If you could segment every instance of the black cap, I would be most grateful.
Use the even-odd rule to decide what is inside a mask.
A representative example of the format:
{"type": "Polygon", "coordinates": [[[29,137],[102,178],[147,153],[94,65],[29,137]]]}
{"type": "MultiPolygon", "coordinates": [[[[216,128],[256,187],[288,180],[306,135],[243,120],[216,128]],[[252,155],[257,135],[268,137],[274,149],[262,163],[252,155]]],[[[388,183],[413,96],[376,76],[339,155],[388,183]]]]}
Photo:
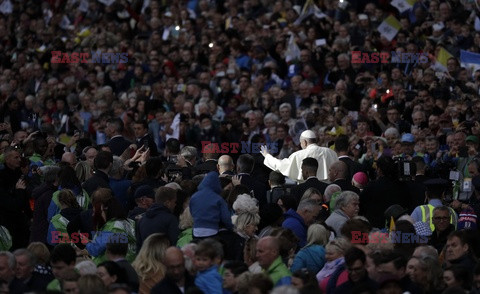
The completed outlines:
{"type": "Polygon", "coordinates": [[[443,193],[444,193],[446,189],[450,186],[450,182],[444,179],[438,178],[434,179],[430,179],[424,182],[424,184],[426,187],[426,191],[431,193],[435,196],[439,196],[443,193]]]}
{"type": "Polygon", "coordinates": [[[135,190],[134,198],[137,199],[143,197],[145,197],[155,199],[155,192],[153,188],[151,186],[147,185],[142,185],[135,190]]]}
{"type": "Polygon", "coordinates": [[[397,204],[394,204],[387,208],[384,214],[385,217],[388,221],[392,217],[396,220],[403,215],[405,215],[408,211],[408,210],[397,204]]]}

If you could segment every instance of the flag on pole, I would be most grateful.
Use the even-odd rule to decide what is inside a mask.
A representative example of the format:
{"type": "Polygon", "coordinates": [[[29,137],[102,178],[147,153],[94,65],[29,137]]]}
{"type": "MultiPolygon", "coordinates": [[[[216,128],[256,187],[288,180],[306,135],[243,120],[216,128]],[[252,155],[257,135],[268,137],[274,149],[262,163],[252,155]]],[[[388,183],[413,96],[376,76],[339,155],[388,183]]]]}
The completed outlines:
{"type": "Polygon", "coordinates": [[[480,69],[480,54],[462,50],[460,52],[460,58],[461,66],[465,68],[473,75],[475,71],[480,69]]]}
{"type": "Polygon", "coordinates": [[[389,232],[391,232],[395,231],[395,222],[393,216],[391,216],[389,230],[389,232]]]}
{"type": "Polygon", "coordinates": [[[292,34],[289,39],[286,51],[285,59],[287,63],[300,57],[300,50],[298,46],[295,41],[295,36],[292,34]]]}
{"type": "Polygon", "coordinates": [[[447,50],[442,47],[441,47],[436,57],[436,61],[435,65],[436,69],[440,71],[445,72],[447,71],[447,62],[449,58],[453,57],[447,50]]]}
{"type": "Polygon", "coordinates": [[[299,24],[300,26],[301,22],[313,14],[316,18],[324,18],[327,16],[315,5],[313,0],[307,0],[304,5],[297,20],[295,20],[294,25],[298,26],[299,24]]]}
{"type": "Polygon", "coordinates": [[[392,0],[390,4],[396,8],[397,8],[400,13],[401,14],[406,11],[411,9],[414,5],[416,2],[416,0],[392,0]]]}
{"type": "Polygon", "coordinates": [[[381,34],[383,36],[389,41],[392,41],[395,37],[399,30],[400,30],[401,26],[400,22],[392,15],[390,15],[381,23],[377,29],[381,34]]]}

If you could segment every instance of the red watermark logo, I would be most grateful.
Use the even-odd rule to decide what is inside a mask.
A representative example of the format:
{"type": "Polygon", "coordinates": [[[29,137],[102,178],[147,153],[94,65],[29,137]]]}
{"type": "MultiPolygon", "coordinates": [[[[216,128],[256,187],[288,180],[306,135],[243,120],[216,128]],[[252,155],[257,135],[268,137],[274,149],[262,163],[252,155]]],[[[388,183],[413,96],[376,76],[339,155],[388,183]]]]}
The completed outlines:
{"type": "Polygon", "coordinates": [[[373,243],[377,244],[394,243],[404,243],[402,244],[410,243],[419,244],[417,243],[425,244],[428,242],[428,238],[429,237],[411,233],[403,233],[399,231],[395,231],[390,233],[376,232],[371,233],[367,233],[359,231],[351,231],[352,237],[351,244],[364,244],[373,243]]]}
{"type": "Polygon", "coordinates": [[[70,234],[58,231],[51,231],[51,244],[70,243],[79,243],[86,244],[90,242],[89,237],[92,236],[97,240],[101,240],[103,244],[108,242],[113,243],[128,243],[128,235],[125,233],[118,233],[102,232],[98,235],[96,232],[92,231],[91,235],[88,233],[83,233],[75,232],[70,234]]]}
{"type": "Polygon", "coordinates": [[[357,51],[352,51],[351,54],[352,56],[351,63],[413,63],[427,63],[429,59],[427,53],[404,53],[392,51],[393,52],[372,52],[372,53],[357,51]]]}
{"type": "Polygon", "coordinates": [[[109,64],[128,63],[128,53],[103,53],[100,51],[92,51],[91,53],[85,52],[80,53],[78,52],[69,53],[58,51],[51,51],[52,56],[51,63],[96,63],[109,64]]]}

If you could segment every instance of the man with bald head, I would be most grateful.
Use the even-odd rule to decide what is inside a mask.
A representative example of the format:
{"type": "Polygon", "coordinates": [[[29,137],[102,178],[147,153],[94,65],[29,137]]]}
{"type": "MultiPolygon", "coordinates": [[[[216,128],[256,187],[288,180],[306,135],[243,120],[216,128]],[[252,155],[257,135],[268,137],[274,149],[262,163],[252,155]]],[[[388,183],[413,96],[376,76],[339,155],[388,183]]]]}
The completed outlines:
{"type": "Polygon", "coordinates": [[[338,161],[334,163],[333,163],[329,170],[328,175],[329,179],[331,183],[340,186],[341,190],[344,191],[351,191],[360,194],[360,190],[356,187],[352,185],[350,181],[347,180],[348,175],[349,171],[348,167],[346,163],[342,161],[338,161]]]}
{"type": "Polygon", "coordinates": [[[291,274],[286,265],[284,264],[280,255],[280,242],[278,238],[270,236],[262,237],[257,243],[256,248],[256,256],[257,260],[264,271],[264,273],[268,275],[272,281],[275,287],[285,285],[291,285],[291,274]]]}
{"type": "Polygon", "coordinates": [[[230,175],[232,176],[236,174],[233,172],[234,168],[234,162],[232,158],[228,155],[223,155],[218,159],[217,168],[220,175],[230,175]]]}
{"type": "Polygon", "coordinates": [[[166,274],[164,279],[159,283],[152,288],[150,293],[165,293],[180,294],[187,293],[190,288],[195,287],[194,279],[186,270],[185,265],[185,261],[183,253],[179,248],[175,247],[169,247],[165,252],[164,264],[166,268],[166,274]]]}
{"type": "Polygon", "coordinates": [[[62,155],[61,162],[69,163],[68,164],[73,168],[75,168],[76,164],[77,164],[77,160],[75,154],[71,152],[66,152],[62,155]]]}
{"type": "Polygon", "coordinates": [[[339,159],[336,152],[329,148],[318,146],[316,134],[312,130],[307,130],[302,132],[300,138],[300,146],[303,149],[293,153],[287,158],[280,160],[272,156],[265,145],[261,147],[261,154],[265,157],[264,162],[265,166],[266,166],[273,170],[277,170],[286,176],[293,180],[299,181],[303,181],[302,174],[302,163],[305,158],[310,157],[317,159],[318,163],[318,167],[316,176],[320,180],[327,180],[327,173],[331,165],[339,159]]]}

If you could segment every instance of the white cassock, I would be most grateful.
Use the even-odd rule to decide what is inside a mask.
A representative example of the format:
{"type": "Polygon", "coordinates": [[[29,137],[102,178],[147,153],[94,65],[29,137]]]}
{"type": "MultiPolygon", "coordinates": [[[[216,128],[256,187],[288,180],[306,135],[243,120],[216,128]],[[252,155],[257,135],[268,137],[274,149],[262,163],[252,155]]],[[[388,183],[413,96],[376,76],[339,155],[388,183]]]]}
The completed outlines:
{"type": "Polygon", "coordinates": [[[321,147],[316,144],[310,144],[304,149],[293,153],[287,158],[281,160],[276,158],[269,154],[265,155],[264,164],[272,170],[277,170],[283,174],[293,180],[302,181],[302,175],[301,168],[303,159],[310,157],[317,159],[319,166],[317,172],[317,178],[320,180],[327,180],[329,167],[335,162],[338,161],[338,157],[335,151],[329,148],[321,147]]]}

